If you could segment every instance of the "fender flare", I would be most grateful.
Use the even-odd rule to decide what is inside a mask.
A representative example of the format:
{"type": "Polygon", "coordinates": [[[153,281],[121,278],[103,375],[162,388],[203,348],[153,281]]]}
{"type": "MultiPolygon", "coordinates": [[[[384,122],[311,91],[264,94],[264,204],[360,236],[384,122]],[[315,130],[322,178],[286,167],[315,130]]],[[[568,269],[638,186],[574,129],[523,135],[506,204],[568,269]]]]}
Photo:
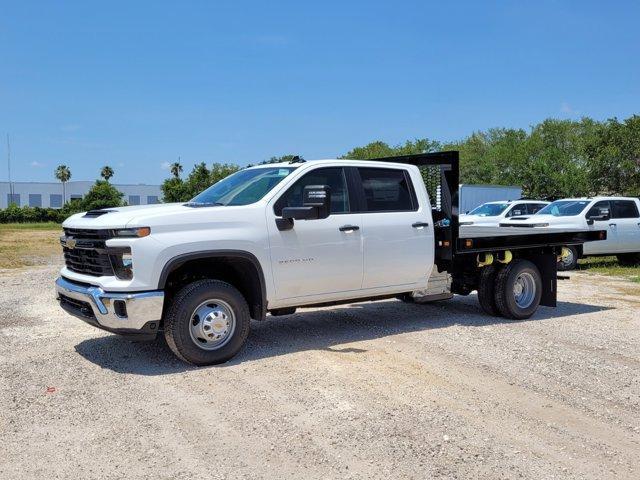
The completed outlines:
{"type": "Polygon", "coordinates": [[[256,269],[260,285],[261,303],[261,317],[264,318],[267,308],[267,302],[266,283],[262,266],[256,256],[249,252],[241,250],[206,250],[204,251],[199,251],[182,254],[176,256],[167,261],[163,267],[158,282],[158,289],[163,291],[170,273],[189,261],[202,259],[219,258],[237,258],[250,261],[256,269]]]}

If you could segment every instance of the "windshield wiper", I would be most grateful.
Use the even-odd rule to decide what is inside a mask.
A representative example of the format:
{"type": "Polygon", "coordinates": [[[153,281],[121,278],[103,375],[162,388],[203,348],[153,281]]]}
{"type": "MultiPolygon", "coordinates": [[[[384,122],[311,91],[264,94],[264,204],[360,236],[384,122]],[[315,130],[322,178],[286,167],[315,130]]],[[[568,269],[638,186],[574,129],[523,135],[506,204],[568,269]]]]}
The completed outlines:
{"type": "Polygon", "coordinates": [[[224,203],[216,202],[188,202],[183,205],[186,206],[194,208],[206,207],[215,206],[225,206],[225,204],[224,203]]]}

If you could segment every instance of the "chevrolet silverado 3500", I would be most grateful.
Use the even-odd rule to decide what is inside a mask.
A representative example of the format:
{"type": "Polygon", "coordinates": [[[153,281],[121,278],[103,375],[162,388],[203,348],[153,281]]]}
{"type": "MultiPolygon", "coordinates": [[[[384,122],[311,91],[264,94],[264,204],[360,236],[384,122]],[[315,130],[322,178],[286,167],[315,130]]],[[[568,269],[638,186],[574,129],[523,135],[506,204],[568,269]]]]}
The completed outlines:
{"type": "Polygon", "coordinates": [[[510,228],[485,231],[458,227],[458,152],[441,152],[368,161],[340,160],[299,161],[246,168],[217,183],[186,203],[102,209],[74,215],[65,221],[61,238],[66,263],[55,283],[61,308],[94,326],[135,339],[153,339],[161,331],[173,352],[182,360],[198,365],[221,363],[236,355],[248,337],[251,319],[264,320],[266,316],[291,314],[299,307],[346,303],[395,297],[417,303],[446,299],[476,290],[484,312],[512,319],[528,319],[540,305],[556,306],[556,263],[563,247],[606,238],[606,231],[566,231],[510,228]]]}

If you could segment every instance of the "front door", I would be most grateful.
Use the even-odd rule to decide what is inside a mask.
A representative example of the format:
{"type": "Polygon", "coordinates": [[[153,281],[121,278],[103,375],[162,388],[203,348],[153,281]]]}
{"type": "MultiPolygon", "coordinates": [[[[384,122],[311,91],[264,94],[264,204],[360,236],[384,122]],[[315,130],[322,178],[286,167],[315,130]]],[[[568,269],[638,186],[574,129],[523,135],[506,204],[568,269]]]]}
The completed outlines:
{"type": "Polygon", "coordinates": [[[269,233],[272,267],[277,300],[287,300],[293,299],[310,300],[317,295],[327,295],[339,293],[346,298],[353,292],[357,292],[362,286],[363,252],[362,239],[362,215],[358,213],[351,213],[352,202],[347,188],[346,171],[340,167],[314,169],[306,173],[279,197],[267,211],[267,221],[269,233]],[[306,185],[328,185],[331,189],[331,213],[327,218],[314,220],[295,220],[292,230],[279,231],[274,220],[280,216],[284,207],[302,207],[302,192],[306,185]]]}

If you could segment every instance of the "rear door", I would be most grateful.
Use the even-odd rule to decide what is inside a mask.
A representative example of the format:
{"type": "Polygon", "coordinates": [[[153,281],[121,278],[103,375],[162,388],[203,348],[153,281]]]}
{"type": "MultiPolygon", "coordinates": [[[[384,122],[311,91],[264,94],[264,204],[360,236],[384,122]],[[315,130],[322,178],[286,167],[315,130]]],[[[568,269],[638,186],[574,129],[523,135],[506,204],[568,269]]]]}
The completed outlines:
{"type": "Polygon", "coordinates": [[[423,189],[416,189],[413,182],[421,181],[418,173],[413,180],[409,170],[401,168],[357,167],[359,194],[359,207],[362,212],[362,228],[364,247],[364,264],[363,289],[378,289],[397,290],[426,285],[434,260],[434,236],[430,208],[423,189]],[[419,201],[416,191],[425,197],[419,201]]]}
{"type": "Polygon", "coordinates": [[[616,224],[618,243],[618,252],[640,252],[640,214],[636,202],[632,200],[612,200],[611,203],[612,210],[611,215],[611,222],[616,224]]]}

